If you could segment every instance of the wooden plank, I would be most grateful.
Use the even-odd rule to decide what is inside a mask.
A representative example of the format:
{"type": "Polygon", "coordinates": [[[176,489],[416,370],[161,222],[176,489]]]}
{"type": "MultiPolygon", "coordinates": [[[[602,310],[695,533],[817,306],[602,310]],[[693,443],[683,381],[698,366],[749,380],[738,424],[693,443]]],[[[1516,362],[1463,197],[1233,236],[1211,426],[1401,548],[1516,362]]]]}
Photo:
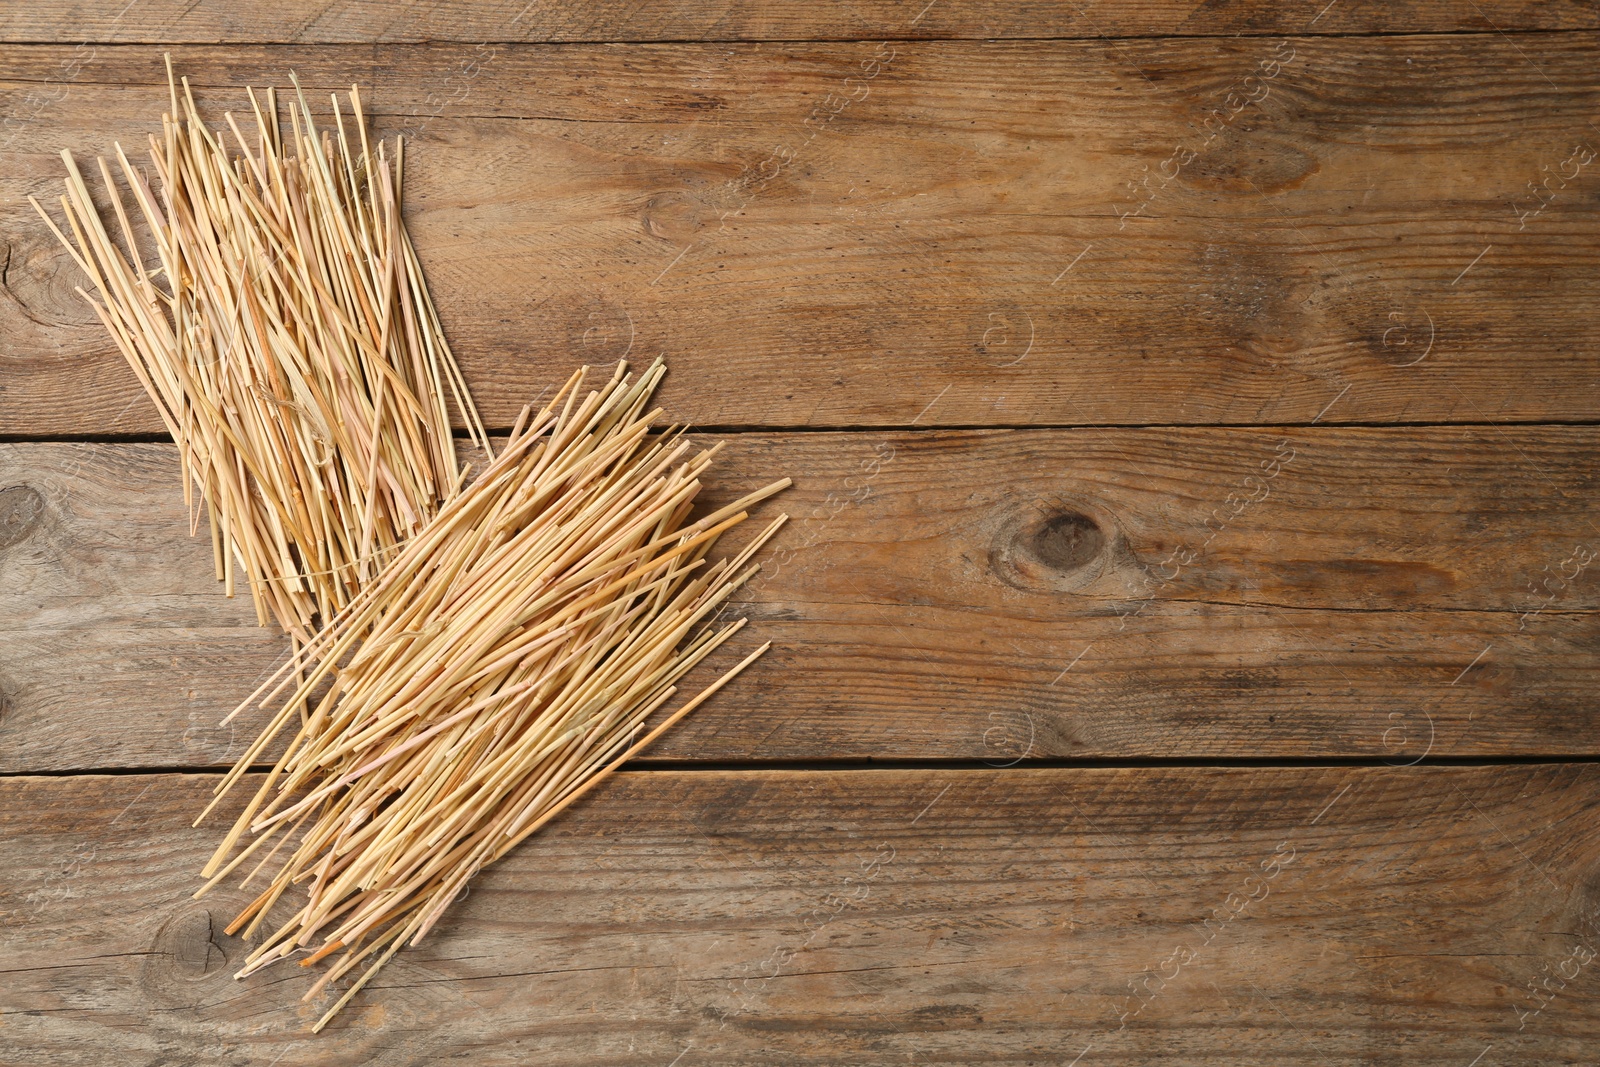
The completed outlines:
{"type": "Polygon", "coordinates": [[[704,0],[669,5],[488,0],[375,5],[354,0],[292,0],[249,9],[217,0],[144,0],[128,5],[84,5],[74,0],[48,0],[0,12],[0,42],[200,43],[506,42],[718,41],[909,38],[939,39],[1069,38],[1153,35],[1257,35],[1299,32],[1382,33],[1592,29],[1600,24],[1592,7],[1576,2],[1534,3],[1529,0],[1452,0],[1442,3],[1283,5],[1261,1],[1197,6],[1187,0],[1144,0],[1092,7],[1046,2],[994,5],[975,0],[861,0],[823,5],[787,0],[757,4],[704,0]]]}
{"type": "Polygon", "coordinates": [[[296,967],[232,980],[247,945],[221,931],[250,892],[229,888],[196,903],[196,872],[220,830],[188,826],[215,778],[156,775],[0,781],[0,933],[5,972],[0,1013],[9,1059],[40,1065],[182,1062],[399,1065],[467,1058],[478,1064],[807,1064],[904,1062],[1255,1065],[1357,1063],[1465,1066],[1492,1047],[1495,1063],[1589,1064],[1600,1033],[1596,972],[1600,927],[1591,874],[1600,858],[1600,772],[1593,764],[1513,767],[626,773],[476,881],[469,895],[422,946],[404,951],[322,1036],[305,1032],[323,1006],[297,1003],[310,978],[296,967]]]}
{"type": "MultiPolygon", "coordinates": [[[[785,473],[798,483],[774,505],[794,514],[740,608],[774,652],[659,743],[653,755],[675,759],[1145,757],[1366,757],[1405,762],[1427,755],[1594,754],[1593,674],[1600,665],[1600,589],[1586,567],[1597,556],[1595,427],[1189,429],[734,435],[706,499],[713,505],[785,473]]],[[[280,656],[284,643],[256,626],[248,601],[223,599],[213,578],[208,537],[189,538],[171,446],[152,444],[0,445],[0,695],[0,771],[211,765],[238,755],[255,730],[214,725],[280,656]]]]}
{"type": "MultiPolygon", "coordinates": [[[[361,81],[383,132],[412,129],[407,210],[450,332],[490,423],[508,427],[519,406],[577,363],[667,351],[677,369],[663,400],[684,419],[718,427],[806,427],[1596,420],[1600,272],[1592,117],[1600,106],[1593,34],[1346,39],[637,46],[186,47],[173,52],[211,107],[240,106],[240,85],[279,82],[292,67],[314,91],[361,81]],[[1542,180],[1554,198],[1536,215],[1529,185],[1542,180]]],[[[0,48],[0,106],[13,115],[0,161],[0,230],[9,236],[0,277],[0,434],[46,436],[159,432],[159,424],[74,288],[77,272],[24,202],[57,189],[60,147],[91,153],[151,130],[165,94],[159,48],[102,48],[81,64],[70,48],[0,48]]]]}

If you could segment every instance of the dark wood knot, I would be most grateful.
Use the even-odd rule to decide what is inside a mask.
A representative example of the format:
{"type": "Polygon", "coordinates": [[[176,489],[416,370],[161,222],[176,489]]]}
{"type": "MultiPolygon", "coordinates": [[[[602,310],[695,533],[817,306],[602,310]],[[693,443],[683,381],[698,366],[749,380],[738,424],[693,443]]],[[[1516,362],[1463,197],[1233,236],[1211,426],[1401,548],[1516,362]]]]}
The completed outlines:
{"type": "Polygon", "coordinates": [[[9,548],[21,542],[38,527],[45,508],[44,498],[38,491],[29,486],[17,485],[0,490],[0,549],[9,548]]]}
{"type": "Polygon", "coordinates": [[[1095,506],[1060,497],[1051,497],[1003,516],[994,530],[989,556],[990,570],[997,578],[1016,589],[1029,592],[1075,592],[1095,583],[1103,573],[1122,542],[1116,531],[1115,520],[1095,506]]]}
{"type": "Polygon", "coordinates": [[[1042,563],[1058,571],[1065,572],[1077,570],[1099,559],[1105,548],[1106,538],[1099,525],[1090,517],[1075,511],[1059,511],[1049,515],[1034,528],[1028,539],[1028,546],[1033,555],[1042,563]]]}

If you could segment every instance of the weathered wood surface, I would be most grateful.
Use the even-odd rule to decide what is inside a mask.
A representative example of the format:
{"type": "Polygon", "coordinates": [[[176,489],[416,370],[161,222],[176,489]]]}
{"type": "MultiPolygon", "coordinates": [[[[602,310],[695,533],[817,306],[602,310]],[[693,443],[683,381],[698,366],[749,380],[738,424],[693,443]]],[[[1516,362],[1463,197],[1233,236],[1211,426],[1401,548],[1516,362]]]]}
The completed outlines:
{"type": "Polygon", "coordinates": [[[1597,427],[1514,424],[1599,421],[1599,38],[1600,12],[1580,2],[984,4],[969,0],[804,4],[404,3],[41,0],[0,12],[0,440],[0,481],[0,1067],[16,1065],[831,1064],[1591,1064],[1600,1041],[1600,764],[1410,766],[1420,758],[1592,757],[1600,623],[1597,427]],[[226,763],[255,730],[215,725],[283,649],[212,581],[207,540],[189,538],[170,445],[50,441],[159,432],[146,401],[72,288],[81,281],[24,201],[55,192],[62,146],[88,157],[156,126],[166,49],[217,112],[294,69],[317,96],[359,80],[380,134],[408,134],[408,217],[465,368],[494,425],[581,363],[666,353],[674,370],[661,399],[674,418],[736,430],[712,502],[786,472],[799,482],[777,505],[796,515],[742,606],[773,653],[651,752],[668,760],[986,759],[994,769],[642,770],[622,774],[478,881],[429,943],[403,954],[320,1039],[298,967],[232,981],[246,946],[221,932],[249,891],[189,899],[220,826],[189,827],[217,777],[161,772],[226,763]],[[1369,767],[1039,769],[1036,758],[1361,758],[1369,767]]]}
{"type": "MultiPolygon", "coordinates": [[[[407,167],[409,218],[449,329],[490,422],[507,427],[519,405],[579,362],[666,351],[677,369],[662,399],[679,418],[719,427],[1151,424],[1596,420],[1600,274],[1596,60],[1594,34],[1466,35],[1380,38],[611,46],[178,47],[172,52],[210,107],[241,106],[243,84],[281,83],[292,67],[315,91],[360,81],[383,132],[417,133],[407,167]]],[[[0,157],[0,434],[38,437],[159,431],[159,424],[75,287],[82,279],[24,201],[57,190],[62,146],[90,154],[153,129],[165,97],[159,47],[0,47],[0,108],[8,112],[0,157]]]]}
{"type": "Polygon", "coordinates": [[[1436,4],[1408,0],[1385,4],[1252,2],[1197,5],[1190,0],[1145,0],[1103,5],[1065,3],[1053,0],[998,4],[975,0],[863,0],[822,4],[796,0],[756,3],[709,0],[667,4],[475,0],[375,3],[364,0],[297,0],[250,6],[219,0],[139,0],[125,5],[86,3],[81,0],[41,0],[0,11],[0,42],[208,43],[490,41],[707,41],[895,38],[1067,38],[1144,35],[1253,35],[1292,32],[1375,33],[1595,29],[1600,23],[1593,6],[1570,0],[1537,3],[1526,0],[1452,0],[1436,4]]]}
{"type": "Polygon", "coordinates": [[[323,1006],[298,1003],[312,976],[295,966],[232,980],[247,945],[221,932],[249,892],[231,888],[194,902],[195,872],[220,831],[188,826],[215,776],[161,775],[0,780],[0,1037],[8,1064],[424,1065],[464,1058],[483,1065],[952,1063],[1228,1065],[1344,1064],[1465,1066],[1492,1047],[1493,1063],[1590,1064],[1600,1036],[1597,984],[1600,767],[1551,765],[1484,768],[1389,768],[625,773],[482,877],[425,945],[404,951],[322,1036],[305,1032],[323,1006]]]}
{"type": "MultiPolygon", "coordinates": [[[[739,609],[753,616],[752,638],[776,645],[739,683],[659,741],[654,756],[678,759],[1169,757],[1347,756],[1409,761],[1426,755],[1595,754],[1593,677],[1600,666],[1600,588],[1588,563],[1600,555],[1594,427],[1319,428],[736,434],[706,495],[712,505],[788,472],[798,484],[773,505],[794,515],[739,609]]],[[[215,724],[283,654],[283,639],[257,626],[247,598],[227,601],[213,577],[208,537],[189,538],[171,445],[38,443],[0,446],[0,771],[211,765],[238,755],[255,730],[215,724]]]]}

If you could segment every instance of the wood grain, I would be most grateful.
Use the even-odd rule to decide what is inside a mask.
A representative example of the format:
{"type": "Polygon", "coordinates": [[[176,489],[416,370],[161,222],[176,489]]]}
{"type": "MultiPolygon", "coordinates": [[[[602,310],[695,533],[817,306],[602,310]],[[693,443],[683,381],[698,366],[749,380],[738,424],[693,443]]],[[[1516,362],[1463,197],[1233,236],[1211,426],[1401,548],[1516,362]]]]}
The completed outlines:
{"type": "MultiPolygon", "coordinates": [[[[1587,33],[1467,36],[1208,40],[564,46],[185,47],[172,50],[178,67],[196,74],[207,107],[239,107],[242,85],[280,82],[291,67],[315,91],[361,81],[383,131],[412,130],[407,211],[449,330],[489,421],[507,427],[519,405],[578,363],[666,351],[677,369],[663,400],[684,419],[727,428],[1382,422],[1591,421],[1597,417],[1600,167],[1581,168],[1573,151],[1595,143],[1597,38],[1587,33]],[[1559,189],[1542,213],[1528,214],[1535,181],[1559,189]]],[[[165,96],[159,48],[0,47],[0,107],[10,113],[0,158],[0,435],[43,437],[159,432],[160,426],[74,288],[77,273],[23,199],[57,189],[60,147],[91,154],[152,129],[165,96]]]]}
{"type": "MultiPolygon", "coordinates": [[[[741,606],[774,652],[658,744],[654,757],[694,760],[946,757],[1007,761],[1033,757],[1364,757],[1406,762],[1428,755],[1594,754],[1593,675],[1600,663],[1600,587],[1587,563],[1600,555],[1594,427],[1330,428],[735,434],[706,498],[711,506],[789,472],[798,484],[774,504],[794,515],[741,606]]],[[[247,600],[226,601],[213,577],[207,537],[189,538],[171,445],[63,443],[0,445],[0,771],[211,765],[232,758],[255,735],[252,724],[214,725],[284,653],[283,640],[257,626],[247,600]]]]}
{"type": "Polygon", "coordinates": [[[359,0],[294,0],[248,8],[218,0],[143,0],[126,6],[87,4],[79,0],[44,0],[0,13],[0,41],[158,43],[510,41],[526,42],[709,41],[892,38],[1063,38],[1152,35],[1255,35],[1291,32],[1368,33],[1591,29],[1600,24],[1592,7],[1570,0],[1556,3],[1504,0],[1289,5],[1257,1],[1197,6],[1186,0],[1143,0],[1107,5],[1075,5],[1043,0],[997,5],[974,0],[858,0],[824,5],[791,0],[749,4],[704,0],[666,5],[508,0],[454,0],[376,4],[359,0]]]}
{"type": "Polygon", "coordinates": [[[966,0],[634,4],[552,1],[42,1],[0,8],[0,1067],[600,1064],[1424,1065],[1593,1064],[1600,1041],[1600,741],[1592,724],[1600,649],[1600,472],[1600,241],[1600,11],[1576,0],[1060,4],[966,0]],[[501,865],[482,874],[425,946],[407,951],[319,1038],[299,967],[231,980],[248,946],[221,932],[252,890],[189,897],[226,817],[191,828],[218,775],[255,729],[215,724],[282,654],[284,642],[213,581],[207,536],[190,537],[170,445],[128,441],[162,427],[73,287],[83,281],[25,203],[57,191],[63,146],[87,158],[157,127],[167,50],[215,115],[295,69],[315,99],[359,81],[379,134],[407,136],[407,217],[467,376],[495,427],[579,364],[668,355],[667,411],[730,438],[709,506],[787,473],[798,483],[772,506],[795,515],[744,599],[751,639],[775,642],[769,657],[501,865]]]}
{"type": "Polygon", "coordinates": [[[1491,1046],[1497,1063],[1588,1064],[1600,1033],[1595,957],[1600,948],[1600,834],[1589,814],[1600,799],[1600,772],[1594,765],[1552,767],[625,773],[483,876],[427,943],[402,953],[323,1036],[306,1034],[316,1007],[297,1003],[310,978],[296,967],[232,980],[246,945],[221,931],[248,893],[231,888],[194,902],[195,872],[220,830],[188,826],[214,777],[163,775],[0,780],[0,944],[5,948],[0,1032],[10,1061],[44,1065],[417,1065],[467,1057],[476,1064],[648,1064],[1025,1063],[1247,1065],[1339,1063],[1463,1066],[1491,1046]]]}

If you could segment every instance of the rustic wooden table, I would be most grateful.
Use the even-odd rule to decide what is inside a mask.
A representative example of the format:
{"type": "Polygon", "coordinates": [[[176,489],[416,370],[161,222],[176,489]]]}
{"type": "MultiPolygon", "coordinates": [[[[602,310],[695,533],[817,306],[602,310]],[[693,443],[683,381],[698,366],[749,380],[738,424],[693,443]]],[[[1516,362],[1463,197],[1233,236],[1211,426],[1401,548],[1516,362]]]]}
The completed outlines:
{"type": "Polygon", "coordinates": [[[991,1064],[1594,1064],[1600,1057],[1600,731],[1594,725],[1600,634],[1596,451],[1600,413],[1600,16],[1578,2],[983,4],[980,0],[631,4],[36,0],[0,12],[0,800],[0,1064],[991,1064]],[[427,944],[402,954],[324,1035],[297,968],[232,979],[245,945],[222,930],[248,891],[190,900],[218,829],[189,822],[252,728],[216,725],[285,646],[211,580],[209,539],[189,537],[173,457],[153,410],[74,288],[82,279],[23,199],[55,195],[62,147],[86,156],[143,141],[164,104],[163,50],[217,113],[293,71],[320,94],[360,82],[381,134],[407,133],[407,212],[448,327],[492,426],[582,363],[667,354],[666,410],[731,443],[717,498],[790,472],[789,527],[744,605],[774,652],[631,768],[482,878],[427,944]]]}

